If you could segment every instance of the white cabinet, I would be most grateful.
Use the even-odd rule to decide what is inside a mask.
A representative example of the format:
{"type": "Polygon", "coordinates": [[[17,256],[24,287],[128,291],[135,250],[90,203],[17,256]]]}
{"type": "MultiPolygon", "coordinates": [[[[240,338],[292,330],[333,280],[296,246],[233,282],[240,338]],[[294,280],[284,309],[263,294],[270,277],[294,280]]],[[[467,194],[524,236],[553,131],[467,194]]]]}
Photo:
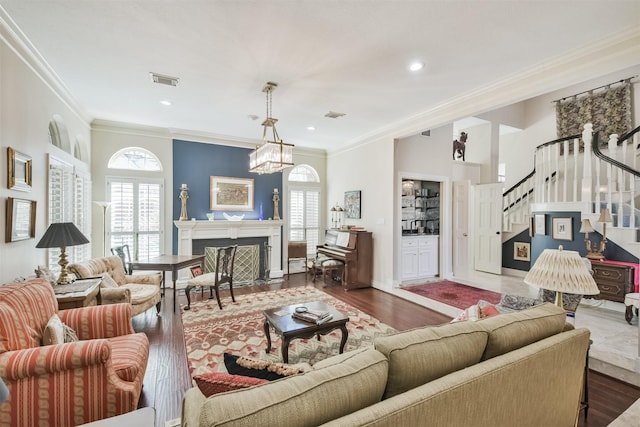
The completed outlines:
{"type": "Polygon", "coordinates": [[[438,236],[434,235],[419,235],[417,236],[406,236],[402,238],[402,262],[401,279],[403,281],[438,276],[438,236]]]}

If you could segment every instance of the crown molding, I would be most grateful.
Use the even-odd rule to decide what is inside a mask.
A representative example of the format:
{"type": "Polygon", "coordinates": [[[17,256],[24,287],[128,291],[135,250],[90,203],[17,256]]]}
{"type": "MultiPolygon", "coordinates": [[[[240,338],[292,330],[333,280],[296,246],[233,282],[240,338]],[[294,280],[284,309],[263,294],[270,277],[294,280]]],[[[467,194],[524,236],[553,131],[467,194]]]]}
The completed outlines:
{"type": "Polygon", "coordinates": [[[427,128],[437,128],[464,117],[480,114],[586,81],[617,71],[640,64],[640,28],[631,28],[603,40],[545,61],[529,69],[481,87],[467,94],[453,98],[448,101],[416,115],[391,124],[350,141],[344,149],[332,150],[331,154],[342,151],[348,147],[359,146],[371,140],[402,138],[417,134],[427,128]]]}
{"type": "Polygon", "coordinates": [[[1,5],[0,6],[0,38],[5,44],[60,100],[70,111],[89,126],[93,118],[79,105],[64,83],[53,69],[42,56],[1,5]]]}

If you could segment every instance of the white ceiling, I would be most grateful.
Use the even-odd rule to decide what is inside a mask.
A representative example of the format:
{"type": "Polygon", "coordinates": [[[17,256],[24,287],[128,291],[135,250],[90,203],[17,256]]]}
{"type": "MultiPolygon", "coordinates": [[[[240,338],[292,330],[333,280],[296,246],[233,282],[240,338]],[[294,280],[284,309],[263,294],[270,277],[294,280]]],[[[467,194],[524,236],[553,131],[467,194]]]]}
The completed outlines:
{"type": "Polygon", "coordinates": [[[385,127],[422,113],[473,90],[540,66],[548,60],[581,48],[616,33],[640,25],[640,0],[565,1],[523,0],[410,1],[400,0],[290,0],[126,1],[92,0],[62,0],[32,1],[0,0],[0,5],[24,33],[90,117],[252,140],[260,139],[266,108],[262,88],[268,80],[280,84],[273,94],[273,116],[279,119],[278,130],[284,141],[306,147],[336,149],[385,127]],[[170,87],[151,83],[149,71],[181,78],[178,87],[170,87]],[[417,60],[426,63],[424,70],[409,73],[408,64],[417,60]],[[347,114],[335,120],[323,117],[329,110],[347,114]],[[161,106],[160,100],[171,100],[172,107],[161,106]]]}

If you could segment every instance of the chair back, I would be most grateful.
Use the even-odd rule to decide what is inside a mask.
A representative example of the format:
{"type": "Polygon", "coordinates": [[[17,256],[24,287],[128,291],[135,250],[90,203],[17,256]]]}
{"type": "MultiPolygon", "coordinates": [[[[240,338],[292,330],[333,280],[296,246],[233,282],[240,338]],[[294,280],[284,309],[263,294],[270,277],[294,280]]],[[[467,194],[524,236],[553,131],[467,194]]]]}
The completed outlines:
{"type": "Polygon", "coordinates": [[[291,260],[298,260],[305,259],[305,269],[307,262],[307,241],[289,241],[288,244],[287,267],[287,277],[290,273],[290,264],[291,260]]]}
{"type": "Polygon", "coordinates": [[[132,261],[130,253],[129,247],[126,243],[125,245],[117,246],[110,248],[112,255],[118,255],[122,261],[124,270],[127,275],[132,275],[132,261]]]}
{"type": "Polygon", "coordinates": [[[216,285],[228,283],[233,284],[233,270],[237,245],[231,246],[218,248],[216,259],[216,273],[215,275],[216,285]]]}

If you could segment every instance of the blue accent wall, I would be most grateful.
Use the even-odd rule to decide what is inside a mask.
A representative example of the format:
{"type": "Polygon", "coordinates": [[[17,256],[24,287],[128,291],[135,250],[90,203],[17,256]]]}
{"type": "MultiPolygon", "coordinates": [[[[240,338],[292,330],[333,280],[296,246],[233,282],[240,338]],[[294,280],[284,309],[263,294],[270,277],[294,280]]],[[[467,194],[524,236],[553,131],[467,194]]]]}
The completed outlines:
{"type": "MultiPolygon", "coordinates": [[[[206,220],[206,214],[211,212],[210,207],[210,176],[221,176],[237,178],[254,178],[254,211],[224,211],[230,215],[244,215],[244,220],[259,220],[261,205],[264,219],[272,218],[274,213],[273,198],[273,191],[276,187],[280,193],[279,214],[283,219],[282,174],[278,173],[266,175],[260,175],[249,172],[249,154],[252,149],[179,140],[173,140],[173,212],[173,220],[179,219],[181,211],[181,203],[179,196],[181,189],[181,184],[186,183],[189,190],[189,198],[187,202],[187,212],[189,219],[206,220]]],[[[173,254],[177,254],[177,229],[173,226],[173,254]]],[[[215,220],[224,219],[222,211],[214,211],[215,220]]]]}
{"type": "MultiPolygon", "coordinates": [[[[507,268],[525,271],[529,270],[531,265],[530,261],[514,260],[514,243],[517,242],[531,243],[531,238],[529,235],[529,230],[527,229],[517,235],[504,242],[502,246],[502,267],[507,268]]],[[[530,248],[530,257],[531,255],[531,246],[530,248]]]]}
{"type": "MultiPolygon", "coordinates": [[[[576,251],[583,257],[587,254],[585,242],[585,234],[579,232],[581,225],[581,214],[578,212],[535,212],[532,214],[546,214],[546,235],[534,235],[532,239],[531,252],[531,264],[532,266],[545,248],[557,249],[560,244],[564,249],[576,251]],[[573,241],[557,240],[552,239],[552,218],[566,218],[570,216],[573,220],[573,241]]],[[[638,263],[638,258],[633,255],[616,244],[612,241],[608,240],[604,255],[607,260],[638,263]]],[[[602,235],[596,232],[589,234],[589,239],[593,245],[597,247],[602,239],[602,235]]]]}

